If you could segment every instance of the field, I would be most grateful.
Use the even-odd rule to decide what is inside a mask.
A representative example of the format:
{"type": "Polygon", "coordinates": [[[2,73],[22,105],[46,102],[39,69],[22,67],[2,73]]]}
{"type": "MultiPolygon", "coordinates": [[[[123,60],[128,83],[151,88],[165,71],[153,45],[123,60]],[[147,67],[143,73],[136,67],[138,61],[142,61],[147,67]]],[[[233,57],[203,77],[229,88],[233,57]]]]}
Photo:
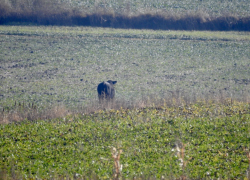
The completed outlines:
{"type": "MultiPolygon", "coordinates": [[[[26,13],[33,11],[38,11],[39,13],[42,11],[47,12],[47,13],[51,11],[58,12],[58,10],[67,10],[75,8],[79,11],[87,13],[93,13],[98,9],[107,10],[111,13],[116,13],[121,14],[123,13],[136,14],[152,12],[161,11],[176,13],[181,14],[185,14],[189,12],[198,12],[213,16],[219,16],[227,14],[240,16],[242,17],[249,16],[249,3],[244,0],[224,0],[220,1],[214,0],[189,0],[183,1],[167,0],[169,1],[161,0],[154,1],[150,0],[147,1],[143,0],[115,0],[117,1],[111,0],[65,0],[63,1],[55,0],[52,2],[48,0],[41,1],[39,0],[35,1],[31,0],[19,0],[21,1],[6,0],[0,7],[5,10],[10,10],[7,8],[12,8],[12,10],[21,12],[22,11],[26,11],[26,13]]],[[[7,13],[3,11],[2,14],[7,13]]]]}
{"type": "Polygon", "coordinates": [[[132,13],[144,13],[149,10],[158,10],[158,11],[163,9],[167,11],[174,11],[180,13],[185,13],[188,11],[204,11],[206,13],[218,16],[227,13],[233,14],[237,14],[243,16],[249,15],[249,3],[243,0],[234,0],[230,1],[226,0],[222,1],[210,0],[205,1],[203,0],[192,0],[180,1],[168,0],[170,1],[160,0],[155,1],[149,0],[148,1],[142,0],[129,0],[125,1],[121,0],[113,1],[115,0],[98,0],[100,1],[92,0],[87,1],[81,0],[71,0],[73,1],[68,1],[69,5],[74,7],[84,7],[91,12],[97,7],[101,7],[111,9],[116,12],[120,11],[121,12],[128,11],[128,10],[132,13]]]}
{"type": "Polygon", "coordinates": [[[249,175],[250,155],[249,145],[250,139],[250,108],[249,103],[240,103],[228,101],[223,104],[205,103],[200,102],[192,105],[175,105],[171,107],[164,105],[160,107],[136,108],[129,110],[121,108],[120,110],[101,111],[85,115],[77,114],[51,120],[23,121],[19,123],[4,124],[0,126],[0,178],[5,179],[9,178],[18,179],[22,177],[26,179],[63,179],[63,177],[73,179],[116,179],[118,175],[127,179],[205,179],[248,179],[249,175]],[[114,161],[118,161],[121,166],[114,168],[114,161]],[[120,173],[115,173],[114,169],[120,173]]]}
{"type": "Polygon", "coordinates": [[[103,28],[51,26],[0,26],[0,106],[1,110],[0,141],[0,168],[4,175],[0,178],[59,178],[66,177],[73,178],[110,179],[113,175],[114,158],[111,157],[113,147],[122,150],[120,162],[123,166],[121,176],[125,178],[149,178],[156,179],[195,178],[246,179],[250,159],[248,155],[250,140],[249,98],[250,92],[250,32],[169,31],[127,30],[103,28]],[[116,80],[116,100],[125,106],[105,109],[98,104],[96,88],[99,83],[107,79],[116,80]],[[29,111],[35,106],[34,111],[40,112],[49,107],[61,107],[58,111],[67,112],[61,117],[50,119],[50,118],[26,119],[16,118],[19,113],[29,111]],[[95,110],[87,113],[83,110],[90,106],[95,110]]]}
{"type": "Polygon", "coordinates": [[[154,1],[150,0],[115,0],[52,0],[54,1],[46,0],[4,0],[0,5],[0,25],[48,25],[81,26],[104,27],[116,28],[135,29],[174,30],[198,30],[221,31],[250,31],[250,24],[249,3],[244,0],[223,0],[219,1],[215,0],[189,0],[183,1],[167,0],[169,1],[161,0],[154,1]]]}
{"type": "Polygon", "coordinates": [[[17,103],[33,103],[40,107],[56,103],[60,103],[68,107],[78,107],[97,100],[96,88],[99,82],[110,79],[118,81],[116,88],[117,92],[117,99],[132,101],[145,98],[151,95],[161,98],[171,96],[175,91],[180,92],[180,96],[191,99],[213,96],[221,96],[248,100],[250,89],[250,60],[250,37],[248,32],[218,32],[154,31],[107,29],[97,29],[78,27],[45,27],[1,26],[0,31],[1,46],[0,51],[1,62],[0,75],[1,79],[0,100],[1,108],[6,108],[17,103]]]}

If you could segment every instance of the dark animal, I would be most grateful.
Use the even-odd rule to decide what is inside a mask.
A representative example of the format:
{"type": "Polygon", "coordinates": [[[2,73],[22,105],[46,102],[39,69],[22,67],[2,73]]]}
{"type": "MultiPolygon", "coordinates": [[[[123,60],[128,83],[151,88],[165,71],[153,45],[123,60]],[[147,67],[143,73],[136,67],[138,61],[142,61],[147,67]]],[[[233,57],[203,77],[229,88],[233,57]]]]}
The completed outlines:
{"type": "Polygon", "coordinates": [[[109,80],[105,82],[106,81],[104,81],[98,85],[97,89],[99,101],[102,102],[103,100],[107,100],[109,101],[114,99],[115,95],[115,92],[114,85],[118,82],[116,81],[109,80]]]}

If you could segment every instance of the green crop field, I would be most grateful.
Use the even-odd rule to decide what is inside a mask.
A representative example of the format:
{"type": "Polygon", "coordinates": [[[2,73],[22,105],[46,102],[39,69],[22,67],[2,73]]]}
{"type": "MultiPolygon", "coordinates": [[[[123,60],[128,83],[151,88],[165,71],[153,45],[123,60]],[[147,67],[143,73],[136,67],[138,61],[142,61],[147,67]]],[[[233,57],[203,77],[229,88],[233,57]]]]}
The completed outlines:
{"type": "Polygon", "coordinates": [[[203,103],[202,102],[191,105],[174,106],[170,107],[166,106],[127,110],[125,109],[105,111],[100,111],[92,114],[68,116],[51,120],[25,121],[0,125],[0,174],[7,174],[1,179],[8,179],[8,177],[31,179],[62,179],[63,177],[79,179],[112,179],[114,172],[114,160],[111,156],[114,147],[121,151],[119,162],[121,166],[120,175],[127,179],[174,179],[178,178],[199,179],[247,179],[248,160],[250,138],[250,108],[249,103],[229,102],[223,104],[203,103]]]}
{"type": "Polygon", "coordinates": [[[25,26],[0,26],[0,118],[0,179],[18,178],[49,179],[73,178],[78,179],[114,179],[115,148],[121,152],[119,161],[122,166],[120,177],[128,179],[175,179],[179,178],[194,179],[247,179],[249,173],[250,129],[249,105],[250,91],[250,32],[169,31],[131,30],[83,27],[25,26]],[[112,109],[107,108],[90,113],[70,113],[76,109],[88,107],[93,103],[98,104],[96,88],[99,83],[107,79],[116,80],[116,101],[123,101],[128,104],[145,99],[162,101],[160,105],[151,104],[133,108],[119,107],[112,109]],[[24,112],[28,110],[28,104],[34,104],[37,110],[55,106],[62,106],[69,111],[68,115],[52,119],[35,119],[12,122],[7,117],[18,115],[16,111],[24,112]]]}

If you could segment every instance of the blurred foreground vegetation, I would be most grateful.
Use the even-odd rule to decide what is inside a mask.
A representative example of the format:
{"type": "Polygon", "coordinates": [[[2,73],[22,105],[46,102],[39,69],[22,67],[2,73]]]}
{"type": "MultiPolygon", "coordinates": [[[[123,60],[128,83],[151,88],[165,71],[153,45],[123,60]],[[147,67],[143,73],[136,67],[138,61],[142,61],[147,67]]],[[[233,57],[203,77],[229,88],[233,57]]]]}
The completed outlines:
{"type": "Polygon", "coordinates": [[[122,150],[120,161],[122,166],[121,176],[128,179],[137,178],[169,179],[182,178],[199,179],[204,178],[219,179],[247,179],[247,169],[250,165],[250,158],[248,154],[250,150],[250,104],[227,100],[222,103],[208,102],[198,102],[191,104],[186,104],[182,102],[173,101],[172,107],[165,104],[157,107],[153,105],[143,108],[102,110],[88,114],[74,114],[59,118],[48,120],[21,121],[17,123],[0,124],[0,167],[3,180],[13,177],[24,178],[50,178],[55,179],[64,177],[80,179],[90,178],[95,179],[111,179],[114,171],[114,161],[111,156],[112,147],[122,150]]]}

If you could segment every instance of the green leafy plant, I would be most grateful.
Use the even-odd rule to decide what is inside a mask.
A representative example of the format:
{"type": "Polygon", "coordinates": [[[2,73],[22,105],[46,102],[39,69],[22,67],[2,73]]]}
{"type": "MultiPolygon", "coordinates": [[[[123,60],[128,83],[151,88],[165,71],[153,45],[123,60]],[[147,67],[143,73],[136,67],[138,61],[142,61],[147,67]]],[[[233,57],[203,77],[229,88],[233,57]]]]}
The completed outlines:
{"type": "Polygon", "coordinates": [[[127,178],[138,177],[148,177],[203,178],[207,177],[214,178],[244,178],[249,165],[246,148],[249,148],[249,104],[236,102],[232,104],[201,103],[195,104],[171,107],[167,106],[137,109],[125,109],[105,111],[100,111],[92,114],[80,115],[69,115],[63,118],[49,120],[23,121],[18,123],[4,124],[0,125],[0,153],[1,169],[5,169],[8,176],[14,171],[24,177],[36,177],[47,178],[51,176],[90,177],[94,175],[99,178],[109,178],[122,176],[127,178]],[[121,146],[123,151],[115,149],[111,152],[109,148],[121,146]]]}

